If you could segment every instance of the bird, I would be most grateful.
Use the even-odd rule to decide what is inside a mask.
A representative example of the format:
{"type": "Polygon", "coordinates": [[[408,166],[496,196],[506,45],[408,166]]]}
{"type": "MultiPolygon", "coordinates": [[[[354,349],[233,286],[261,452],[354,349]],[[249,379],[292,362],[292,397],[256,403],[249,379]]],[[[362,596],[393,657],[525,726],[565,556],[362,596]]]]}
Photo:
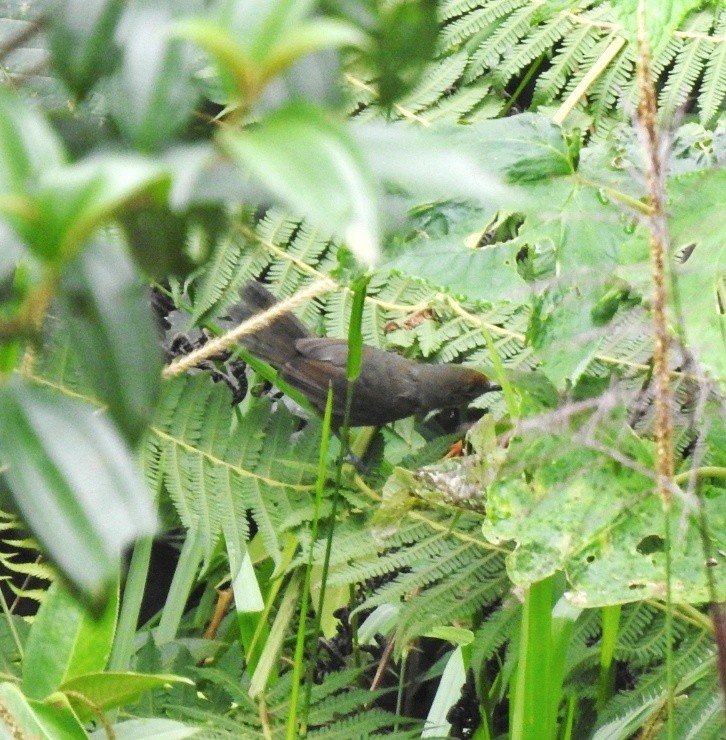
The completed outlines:
{"type": "MultiPolygon", "coordinates": [[[[485,393],[502,389],[484,374],[474,369],[451,363],[431,364],[406,358],[397,353],[363,344],[360,374],[353,383],[349,426],[381,426],[400,419],[440,409],[465,405],[485,393]]],[[[333,390],[332,424],[339,429],[344,423],[347,386],[346,373],[348,350],[348,340],[314,335],[293,313],[285,313],[268,325],[242,338],[241,343],[251,353],[271,365],[288,384],[302,393],[320,415],[324,413],[329,385],[333,390]]],[[[277,300],[260,282],[253,280],[246,284],[240,294],[241,300],[227,312],[226,319],[238,324],[274,306],[277,300]]]]}

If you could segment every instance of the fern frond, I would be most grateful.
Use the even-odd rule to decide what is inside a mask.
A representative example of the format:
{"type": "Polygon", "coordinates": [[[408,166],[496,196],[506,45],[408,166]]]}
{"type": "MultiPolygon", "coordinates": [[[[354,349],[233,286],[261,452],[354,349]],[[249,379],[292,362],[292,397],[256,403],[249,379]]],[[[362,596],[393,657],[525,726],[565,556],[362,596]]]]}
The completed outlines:
{"type": "Polygon", "coordinates": [[[191,318],[192,325],[198,325],[213,316],[217,316],[239,299],[239,292],[242,286],[264,268],[268,256],[260,243],[249,239],[241,230],[233,228],[216,246],[200,280],[195,283],[193,308],[191,318]]]}
{"type": "Polygon", "coordinates": [[[504,86],[509,80],[522,71],[532,62],[552,49],[562,37],[567,35],[573,24],[569,17],[562,14],[558,14],[544,22],[532,27],[531,32],[522,38],[510,55],[505,56],[494,72],[494,79],[498,82],[500,87],[504,86]]]}
{"type": "Polygon", "coordinates": [[[635,88],[633,83],[636,58],[635,52],[632,47],[626,46],[620,52],[593,86],[590,91],[590,104],[594,121],[599,122],[598,131],[606,130],[610,112],[615,110],[617,119],[629,118],[636,107],[631,102],[630,107],[626,107],[625,102],[628,98],[628,91],[635,88]]]}
{"type": "Polygon", "coordinates": [[[480,9],[482,2],[481,0],[444,0],[439,7],[439,17],[442,22],[450,21],[452,19],[456,18],[476,9],[480,9]]]}
{"type": "Polygon", "coordinates": [[[441,12],[445,20],[452,18],[456,19],[445,25],[440,35],[439,45],[440,51],[446,51],[456,47],[462,42],[467,40],[491,26],[497,19],[505,17],[511,13],[529,4],[527,0],[494,0],[481,7],[481,3],[471,3],[468,0],[464,3],[450,3],[451,7],[444,6],[441,12]],[[465,7],[460,11],[467,13],[459,18],[458,6],[471,5],[471,12],[466,12],[465,7]]]}
{"type": "MultiPolygon", "coordinates": [[[[452,530],[430,513],[428,519],[409,516],[385,542],[385,550],[369,535],[367,539],[353,533],[351,537],[338,533],[334,550],[336,563],[331,570],[331,584],[339,585],[373,579],[388,579],[358,608],[367,609],[383,604],[403,601],[398,622],[398,643],[403,645],[437,624],[447,624],[458,618],[472,615],[480,608],[501,597],[508,587],[502,554],[492,549],[479,532],[479,518],[472,516],[462,516],[452,530]],[[411,593],[416,593],[415,600],[407,600],[411,593]]],[[[321,557],[325,547],[323,542],[316,544],[316,557],[321,557]]]]}
{"type": "MultiPolygon", "coordinates": [[[[662,659],[668,649],[664,615],[646,603],[635,603],[624,608],[622,613],[616,655],[617,659],[638,665],[647,665],[652,661],[662,659]]],[[[678,637],[682,637],[685,632],[682,624],[674,622],[674,630],[678,632],[678,637]]]]}
{"type": "Polygon", "coordinates": [[[276,245],[280,248],[284,249],[285,259],[274,260],[269,269],[270,281],[279,286],[278,293],[283,297],[288,297],[305,285],[304,274],[301,270],[314,265],[317,271],[327,272],[333,267],[334,257],[331,253],[331,241],[330,234],[303,221],[292,234],[285,234],[284,240],[277,234],[273,239],[269,239],[269,243],[276,245]]]}
{"type": "MultiPolygon", "coordinates": [[[[592,62],[598,57],[607,46],[607,37],[603,37],[602,31],[594,25],[581,25],[572,33],[563,34],[563,42],[561,48],[554,54],[549,68],[538,77],[533,96],[533,106],[546,105],[552,102],[563,90],[567,81],[578,69],[584,74],[592,66],[592,62]]],[[[570,29],[575,25],[570,22],[570,29]]]]}
{"type": "MultiPolygon", "coordinates": [[[[395,737],[404,740],[411,740],[421,737],[421,728],[420,723],[410,718],[397,717],[381,709],[371,709],[362,711],[344,719],[329,722],[324,729],[309,731],[308,737],[324,740],[348,740],[352,738],[368,738],[393,732],[395,726],[395,737]]],[[[364,705],[363,701],[359,706],[364,705]]]]}
{"type": "Polygon", "coordinates": [[[498,650],[516,635],[520,624],[522,610],[520,603],[511,600],[513,603],[506,603],[494,611],[479,627],[476,631],[472,647],[472,664],[481,666],[487,661],[494,657],[498,650]]]}
{"type": "Polygon", "coordinates": [[[268,402],[260,401],[241,417],[234,414],[228,389],[221,385],[213,385],[205,374],[200,374],[186,379],[180,378],[168,384],[157,419],[149,434],[151,457],[157,457],[156,468],[160,480],[169,492],[183,525],[201,535],[207,564],[220,535],[224,535],[229,543],[243,541],[248,534],[247,511],[251,511],[269,555],[277,562],[281,548],[279,541],[282,523],[289,514],[294,502],[308,496],[309,486],[302,481],[314,478],[314,448],[307,438],[309,434],[316,438],[317,424],[312,422],[296,440],[294,435],[297,422],[282,404],[272,412],[268,402]]]}
{"type": "Polygon", "coordinates": [[[446,57],[434,64],[430,64],[423,74],[420,82],[408,95],[399,101],[399,107],[410,111],[415,114],[419,113],[442,98],[460,78],[467,64],[466,54],[459,52],[446,57]]]}
{"type": "MultiPolygon", "coordinates": [[[[704,65],[713,50],[713,44],[709,39],[696,37],[685,38],[683,45],[676,56],[673,67],[667,75],[667,79],[659,96],[658,105],[661,114],[670,120],[691,94],[697,81],[702,76],[704,65]]],[[[713,18],[710,13],[703,13],[696,16],[688,25],[686,30],[691,33],[706,34],[710,29],[713,18]]]]}
{"type": "Polygon", "coordinates": [[[417,593],[415,599],[405,602],[400,612],[397,627],[398,643],[404,645],[438,625],[451,623],[460,619],[472,619],[478,611],[500,599],[507,593],[511,585],[506,573],[503,557],[498,553],[492,553],[488,558],[477,557],[465,565],[461,565],[453,576],[448,576],[435,585],[417,593]]]}
{"type": "Polygon", "coordinates": [[[708,58],[698,96],[699,117],[702,124],[706,126],[714,122],[716,115],[723,107],[726,96],[726,10],[721,9],[714,31],[714,43],[708,58]]]}
{"type": "Polygon", "coordinates": [[[473,124],[481,120],[486,120],[497,117],[501,113],[504,103],[499,96],[490,96],[491,82],[489,76],[483,76],[475,83],[461,87],[451,95],[446,96],[419,116],[432,124],[439,123],[469,123],[473,124]]]}
{"type": "MultiPolygon", "coordinates": [[[[598,740],[608,737],[628,737],[650,718],[658,715],[665,707],[667,682],[662,663],[650,672],[642,676],[632,691],[621,693],[612,700],[603,715],[600,726],[593,737],[598,740]]],[[[698,699],[695,705],[702,711],[709,706],[708,697],[703,697],[703,692],[715,697],[719,694],[715,672],[715,649],[710,635],[701,633],[690,637],[682,643],[674,657],[674,673],[678,691],[683,703],[679,708],[679,712],[690,713],[690,697],[695,695],[698,699]]],[[[723,734],[723,714],[715,717],[706,716],[704,724],[708,727],[713,720],[723,734]]]]}
{"type": "Polygon", "coordinates": [[[532,27],[537,25],[543,11],[542,7],[533,3],[529,3],[518,8],[505,18],[501,18],[500,24],[492,34],[482,41],[470,56],[469,62],[464,77],[465,81],[472,82],[490,69],[495,69],[502,59],[506,59],[517,47],[519,43],[528,33],[532,27]]]}
{"type": "Polygon", "coordinates": [[[693,691],[689,692],[686,706],[677,705],[676,709],[674,726],[675,736],[687,740],[720,740],[724,735],[723,698],[717,692],[713,691],[712,682],[702,681],[693,691]]]}

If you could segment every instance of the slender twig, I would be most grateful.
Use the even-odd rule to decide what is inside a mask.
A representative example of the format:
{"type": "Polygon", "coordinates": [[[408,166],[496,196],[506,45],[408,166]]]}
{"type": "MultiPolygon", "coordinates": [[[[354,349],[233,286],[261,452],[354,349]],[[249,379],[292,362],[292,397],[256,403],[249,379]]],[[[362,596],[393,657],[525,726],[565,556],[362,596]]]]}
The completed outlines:
{"type": "Polygon", "coordinates": [[[0,47],[0,62],[6,58],[10,54],[32,38],[44,28],[48,19],[44,16],[40,16],[28,24],[25,28],[0,47]]]}
{"type": "Polygon", "coordinates": [[[273,323],[276,319],[320,294],[335,289],[335,282],[325,278],[312,284],[307,288],[298,292],[288,299],[274,304],[270,309],[260,313],[243,322],[234,329],[209,342],[199,349],[173,362],[164,369],[163,374],[165,378],[174,377],[181,374],[238,343],[242,337],[253,333],[273,323]]]}

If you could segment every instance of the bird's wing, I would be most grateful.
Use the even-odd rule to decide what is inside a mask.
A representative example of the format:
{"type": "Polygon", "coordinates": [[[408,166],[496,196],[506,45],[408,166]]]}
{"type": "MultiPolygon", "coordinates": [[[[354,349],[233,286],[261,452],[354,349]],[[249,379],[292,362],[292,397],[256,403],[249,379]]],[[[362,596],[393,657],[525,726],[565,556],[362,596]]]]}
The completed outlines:
{"type": "Polygon", "coordinates": [[[320,411],[324,410],[329,384],[333,385],[334,394],[342,398],[345,391],[346,381],[345,368],[334,366],[327,362],[297,357],[299,359],[290,361],[281,366],[280,371],[282,378],[308,398],[313,405],[320,411]]]}
{"type": "Polygon", "coordinates": [[[295,345],[296,350],[307,360],[316,361],[329,364],[335,368],[345,369],[347,363],[348,351],[348,344],[346,340],[317,337],[308,337],[296,340],[295,345]]]}

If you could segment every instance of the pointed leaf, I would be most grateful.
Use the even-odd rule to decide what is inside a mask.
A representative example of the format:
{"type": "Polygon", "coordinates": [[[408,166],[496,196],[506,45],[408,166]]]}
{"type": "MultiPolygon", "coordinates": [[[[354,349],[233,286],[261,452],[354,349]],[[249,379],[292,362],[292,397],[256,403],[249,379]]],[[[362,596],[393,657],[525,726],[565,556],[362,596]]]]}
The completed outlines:
{"type": "Polygon", "coordinates": [[[29,697],[43,699],[58,690],[60,686],[74,677],[103,669],[109,657],[114,633],[118,604],[118,589],[113,590],[113,598],[109,599],[100,615],[95,617],[58,581],[51,586],[34,620],[27,643],[23,665],[23,689],[29,697]]]}
{"type": "Polygon", "coordinates": [[[109,412],[131,443],[136,442],[151,418],[160,386],[161,359],[157,334],[145,290],[134,270],[132,263],[120,244],[110,239],[97,239],[91,246],[83,251],[66,272],[61,299],[66,309],[65,323],[83,364],[83,372],[101,400],[108,405],[109,412]]]}
{"type": "Polygon", "coordinates": [[[122,673],[102,672],[104,673],[89,673],[71,677],[60,686],[59,690],[69,695],[69,701],[81,718],[90,719],[93,715],[89,707],[100,707],[106,710],[123,705],[136,703],[145,692],[175,683],[183,683],[194,685],[190,679],[170,674],[158,674],[152,675],[128,672],[122,673]]]}
{"type": "Polygon", "coordinates": [[[119,57],[114,41],[116,24],[124,6],[123,0],[66,0],[57,6],[50,16],[49,38],[54,66],[66,82],[79,97],[83,97],[100,77],[112,70],[119,57]]]}
{"type": "Polygon", "coordinates": [[[92,598],[98,599],[117,575],[120,552],[137,537],[152,534],[156,528],[156,518],[151,500],[132,455],[108,419],[86,404],[15,379],[0,390],[0,464],[4,478],[15,505],[26,523],[67,578],[92,598]]]}
{"type": "Polygon", "coordinates": [[[298,212],[341,236],[360,261],[370,264],[377,258],[379,241],[375,185],[360,154],[341,124],[312,106],[295,103],[280,108],[261,121],[258,127],[244,131],[222,131],[219,140],[220,145],[241,169],[257,178],[274,194],[298,212]]]}
{"type": "Polygon", "coordinates": [[[76,164],[47,171],[40,180],[36,204],[39,213],[36,218],[27,222],[23,230],[25,238],[38,254],[47,259],[70,258],[91,234],[120,207],[143,194],[164,197],[168,186],[168,176],[157,164],[137,156],[106,155],[89,158],[76,164]]]}
{"type": "Polygon", "coordinates": [[[194,0],[161,3],[150,0],[141,0],[128,4],[120,22],[118,35],[123,48],[123,62],[115,78],[114,95],[110,101],[113,115],[120,128],[140,150],[149,151],[157,149],[189,119],[200,92],[192,78],[199,65],[192,46],[171,33],[174,19],[182,13],[202,8],[202,4],[194,0]]]}
{"type": "MultiPolygon", "coordinates": [[[[39,740],[56,740],[61,737],[65,740],[85,740],[87,735],[80,722],[71,709],[67,702],[62,699],[50,705],[28,699],[15,684],[7,682],[0,684],[0,704],[5,712],[9,713],[14,723],[15,737],[32,738],[39,740]]],[[[4,733],[2,737],[14,737],[4,733]]],[[[6,728],[8,723],[3,722],[6,728]]]]}

